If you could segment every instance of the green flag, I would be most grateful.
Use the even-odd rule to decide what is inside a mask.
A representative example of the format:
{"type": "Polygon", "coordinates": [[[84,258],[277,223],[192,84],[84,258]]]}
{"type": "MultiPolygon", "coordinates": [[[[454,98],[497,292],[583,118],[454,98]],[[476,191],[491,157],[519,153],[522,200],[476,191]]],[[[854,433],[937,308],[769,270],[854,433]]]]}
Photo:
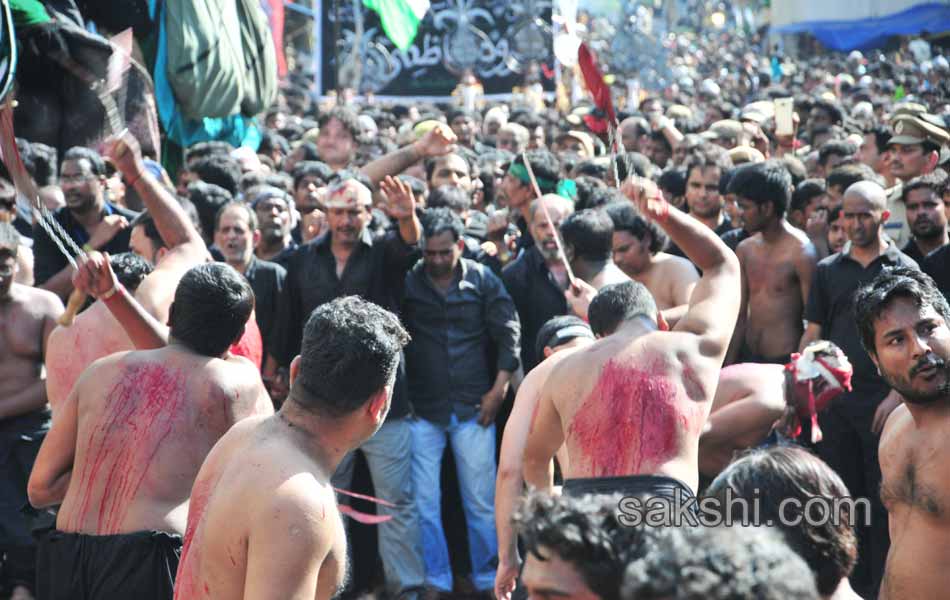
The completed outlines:
{"type": "Polygon", "coordinates": [[[430,0],[363,0],[364,6],[378,13],[384,31],[397,48],[404,50],[411,45],[417,33],[421,21],[430,7],[430,0]]]}

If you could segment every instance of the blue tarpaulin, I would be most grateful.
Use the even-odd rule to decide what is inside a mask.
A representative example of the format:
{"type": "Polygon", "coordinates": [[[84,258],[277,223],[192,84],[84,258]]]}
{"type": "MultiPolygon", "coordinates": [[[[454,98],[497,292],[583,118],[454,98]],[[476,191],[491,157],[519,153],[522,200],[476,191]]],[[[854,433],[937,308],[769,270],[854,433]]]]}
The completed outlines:
{"type": "Polygon", "coordinates": [[[931,3],[918,5],[906,10],[882,17],[844,21],[806,21],[785,25],[772,30],[778,33],[808,33],[814,36],[828,48],[841,51],[864,50],[882,46],[889,37],[896,35],[916,35],[926,32],[936,33],[950,30],[950,5],[939,3],[931,3]]]}

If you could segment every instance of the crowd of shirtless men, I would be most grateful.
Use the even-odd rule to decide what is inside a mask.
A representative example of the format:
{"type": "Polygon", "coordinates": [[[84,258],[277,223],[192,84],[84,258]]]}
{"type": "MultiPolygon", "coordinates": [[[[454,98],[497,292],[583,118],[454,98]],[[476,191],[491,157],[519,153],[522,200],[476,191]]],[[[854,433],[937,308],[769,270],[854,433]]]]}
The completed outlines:
{"type": "MultiPolygon", "coordinates": [[[[499,389],[510,405],[493,482],[497,541],[494,586],[476,591],[498,597],[641,599],[718,598],[941,598],[950,581],[944,581],[950,492],[940,474],[950,409],[950,310],[936,273],[901,254],[894,242],[914,243],[929,265],[947,244],[942,147],[950,138],[921,107],[888,107],[890,137],[863,136],[878,147],[872,160],[841,154],[851,141],[826,140],[827,99],[808,116],[813,156],[783,136],[766,135],[768,116],[750,110],[742,121],[712,123],[700,140],[682,135],[659,101],[619,125],[629,154],[601,160],[599,192],[560,193],[567,174],[549,166],[556,155],[594,159],[593,136],[575,131],[551,141],[549,154],[532,136],[502,167],[491,199],[480,189],[481,209],[494,204],[478,257],[510,266],[527,252],[539,252],[544,276],[559,287],[567,314],[553,315],[526,344],[537,348],[536,358],[499,389]],[[713,526],[705,521],[737,513],[735,498],[756,500],[756,523],[713,526]],[[866,451],[883,480],[852,483],[869,469],[844,470],[834,461],[866,451]],[[574,211],[588,215],[587,238],[559,237],[558,228],[574,211]],[[814,497],[827,499],[824,518],[796,519],[786,500],[805,506],[814,497]],[[656,522],[642,523],[623,507],[679,505],[656,522]],[[654,182],[651,162],[686,167],[679,189],[669,176],[654,182]],[[867,399],[866,371],[884,380],[886,392],[867,399]],[[799,167],[821,191],[802,201],[799,167]],[[840,424],[850,410],[866,416],[855,432],[840,424]],[[651,142],[675,152],[642,155],[651,142]],[[728,198],[734,238],[718,235],[729,218],[728,198]],[[861,510],[831,500],[866,499],[861,510]],[[873,449],[845,438],[872,439],[873,449]],[[596,229],[607,214],[610,231],[596,229]]],[[[10,181],[3,184],[0,226],[0,419],[4,434],[5,490],[22,490],[21,503],[4,499],[4,528],[15,522],[33,541],[6,529],[6,569],[23,568],[36,579],[20,582],[14,598],[330,598],[346,586],[351,562],[341,492],[330,482],[339,464],[384,426],[410,335],[394,309],[343,293],[305,315],[300,347],[283,384],[267,365],[255,319],[255,292],[229,260],[214,262],[205,239],[166,183],[147,167],[135,138],[127,132],[106,141],[104,153],[151,219],[133,222],[130,247],[153,264],[143,273],[96,249],[130,223],[91,213],[89,252],[55,277],[58,291],[74,289],[92,299],[70,325],[57,325],[67,296],[16,282],[28,249],[11,223],[16,197],[10,181]],[[29,441],[33,456],[13,456],[29,441]]],[[[424,199],[399,174],[425,165],[430,194],[448,184],[472,195],[471,149],[501,142],[500,128],[479,130],[470,111],[452,111],[447,122],[420,129],[411,145],[367,164],[360,176],[343,169],[356,158],[349,113],[336,109],[322,125],[316,147],[338,177],[315,190],[317,243],[327,240],[340,279],[365,238],[374,207],[392,218],[392,230],[427,268],[442,260],[449,288],[463,279],[462,241],[440,252],[435,243],[446,231],[425,227],[424,199]]],[[[105,177],[90,173],[89,160],[73,153],[60,169],[68,209],[88,195],[101,205],[105,177]]],[[[437,597],[439,590],[423,585],[414,590],[388,590],[395,597],[437,597]]],[[[501,126],[517,139],[529,130],[501,126]]]]}

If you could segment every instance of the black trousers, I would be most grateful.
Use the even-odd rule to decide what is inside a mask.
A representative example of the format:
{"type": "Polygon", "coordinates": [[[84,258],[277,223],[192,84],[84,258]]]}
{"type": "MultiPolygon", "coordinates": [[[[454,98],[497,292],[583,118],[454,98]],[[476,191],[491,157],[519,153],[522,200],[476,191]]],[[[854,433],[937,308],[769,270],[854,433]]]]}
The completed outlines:
{"type": "Polygon", "coordinates": [[[101,536],[62,532],[52,528],[40,535],[37,566],[38,573],[36,595],[37,600],[110,600],[126,598],[137,600],[171,600],[182,546],[181,536],[155,531],[147,531],[101,536]]]}
{"type": "Polygon", "coordinates": [[[869,498],[871,507],[870,526],[866,526],[866,514],[857,514],[858,560],[850,579],[852,585],[856,592],[865,598],[876,598],[881,581],[889,547],[888,516],[880,498],[881,474],[878,458],[879,436],[870,431],[875,411],[883,397],[880,391],[866,393],[854,392],[836,398],[828,409],[819,414],[819,422],[823,435],[823,440],[815,445],[814,451],[838,473],[854,498],[869,498]]]}

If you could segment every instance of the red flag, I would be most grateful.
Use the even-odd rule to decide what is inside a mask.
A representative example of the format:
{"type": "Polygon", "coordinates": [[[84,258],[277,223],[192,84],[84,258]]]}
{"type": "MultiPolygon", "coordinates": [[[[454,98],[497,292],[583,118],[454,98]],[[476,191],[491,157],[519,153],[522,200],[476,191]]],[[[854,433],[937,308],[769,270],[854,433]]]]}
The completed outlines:
{"type": "Polygon", "coordinates": [[[603,76],[596,63],[596,55],[587,47],[586,43],[582,43],[579,48],[578,55],[578,64],[583,75],[586,86],[591,93],[595,106],[603,112],[607,117],[609,124],[617,123],[609,87],[604,81],[603,76]]]}
{"type": "Polygon", "coordinates": [[[275,47],[278,71],[278,78],[284,78],[287,74],[287,65],[284,50],[283,32],[284,30],[284,7],[283,0],[261,0],[261,4],[264,11],[267,16],[275,47]]]}

